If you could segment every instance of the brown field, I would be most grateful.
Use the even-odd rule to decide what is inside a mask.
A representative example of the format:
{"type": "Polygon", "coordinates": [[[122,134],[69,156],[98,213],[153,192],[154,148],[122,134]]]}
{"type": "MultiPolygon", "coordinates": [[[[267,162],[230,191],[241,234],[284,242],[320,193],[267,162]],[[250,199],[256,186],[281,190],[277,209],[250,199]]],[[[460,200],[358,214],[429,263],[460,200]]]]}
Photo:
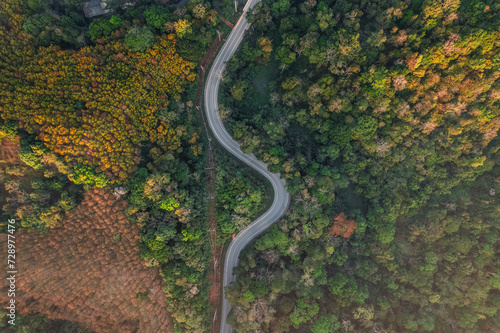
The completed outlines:
{"type": "MultiPolygon", "coordinates": [[[[18,312],[22,314],[39,313],[47,315],[50,319],[62,319],[75,322],[95,332],[172,332],[171,315],[166,311],[167,301],[162,289],[162,280],[158,270],[146,267],[138,249],[138,228],[130,223],[123,212],[126,204],[123,200],[117,200],[109,193],[97,189],[86,193],[83,201],[75,210],[67,214],[61,226],[53,229],[46,233],[32,232],[17,233],[16,238],[17,289],[16,294],[18,312]],[[147,299],[137,300],[137,294],[147,292],[147,299]]],[[[0,304],[5,305],[7,301],[6,281],[3,277],[0,304]]],[[[7,235],[0,234],[0,246],[5,252],[7,235]]]]}
{"type": "Polygon", "coordinates": [[[20,163],[19,156],[20,147],[19,144],[19,140],[17,139],[13,141],[6,137],[4,137],[0,139],[0,162],[13,163],[17,164],[20,163]]]}

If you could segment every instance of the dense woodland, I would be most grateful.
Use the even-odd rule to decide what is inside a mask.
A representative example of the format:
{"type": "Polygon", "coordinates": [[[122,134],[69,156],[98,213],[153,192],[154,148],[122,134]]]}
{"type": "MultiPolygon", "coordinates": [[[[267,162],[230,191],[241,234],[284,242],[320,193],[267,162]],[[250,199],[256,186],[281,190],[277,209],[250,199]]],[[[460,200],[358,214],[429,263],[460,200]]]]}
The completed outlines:
{"type": "MultiPolygon", "coordinates": [[[[185,36],[186,32],[177,27],[182,21],[192,34],[195,29],[184,18],[186,10],[170,16],[168,10],[162,7],[147,7],[141,15],[146,24],[140,26],[141,22],[137,19],[131,21],[115,15],[108,19],[93,20],[89,27],[88,36],[94,43],[75,50],[62,48],[58,44],[40,48],[33,45],[34,35],[25,35],[21,27],[24,17],[16,13],[17,8],[6,3],[3,8],[10,19],[1,31],[2,87],[0,98],[2,117],[5,121],[18,121],[20,128],[37,135],[47,148],[61,156],[76,170],[83,169],[90,173],[105,174],[110,179],[123,182],[135,171],[140,158],[139,145],[145,141],[154,143],[164,152],[182,150],[180,141],[192,141],[191,149],[197,153],[200,148],[196,145],[197,133],[186,124],[174,126],[176,116],[169,107],[195,78],[193,70],[195,63],[182,58],[176,48],[177,41],[185,36]],[[163,33],[155,37],[150,27],[163,24],[163,33]],[[167,35],[164,27],[168,22],[173,24],[167,35]],[[103,26],[100,30],[92,29],[97,21],[103,26]]],[[[197,20],[202,29],[208,20],[202,22],[197,20]]],[[[193,47],[197,47],[196,43],[189,43],[193,47]]]]}
{"type": "MultiPolygon", "coordinates": [[[[500,267],[498,261],[500,170],[499,140],[500,60],[500,4],[493,0],[364,1],[262,0],[248,17],[253,26],[223,77],[221,117],[246,152],[253,152],[283,176],[294,199],[286,216],[242,253],[237,282],[226,290],[233,308],[228,320],[238,332],[469,332],[497,332],[500,327],[500,267]]],[[[71,319],[73,307],[85,307],[92,278],[77,285],[70,278],[84,279],[75,260],[86,254],[88,244],[103,244],[104,265],[132,271],[145,264],[151,268],[136,274],[143,277],[158,271],[163,280],[164,302],[157,292],[153,296],[139,278],[131,287],[98,292],[115,295],[114,303],[99,304],[102,314],[120,309],[130,321],[109,314],[106,324],[115,330],[133,331],[136,326],[156,330],[148,315],[159,314],[174,332],[207,332],[212,320],[208,303],[210,256],[206,216],[206,139],[194,104],[199,61],[222,31],[228,31],[219,18],[236,19],[233,1],[190,1],[182,8],[151,0],[111,0],[107,15],[89,20],[83,14],[83,2],[75,0],[6,0],[0,3],[0,198],[2,231],[8,218],[15,218],[31,263],[45,265],[43,254],[47,249],[65,258],[54,268],[65,273],[66,290],[77,290],[78,297],[59,299],[45,292],[44,281],[26,281],[26,289],[38,299],[25,313],[43,312],[50,318],[71,319]],[[108,231],[82,223],[106,208],[105,201],[116,203],[108,231]],[[60,240],[60,247],[46,247],[52,235],[60,240]],[[125,233],[131,221],[137,229],[134,235],[125,233]],[[155,299],[153,312],[141,305],[155,299]],[[137,320],[134,305],[146,313],[137,320]]],[[[269,203],[269,189],[238,163],[217,150],[217,195],[218,245],[245,226],[269,203]]],[[[78,330],[75,324],[29,315],[19,320],[25,331],[40,329],[78,330]]],[[[86,329],[104,329],[94,318],[81,313],[77,323],[86,329]]],[[[101,274],[87,262],[89,278],[101,274]]]]}
{"type": "Polygon", "coordinates": [[[252,27],[223,77],[221,114],[230,130],[246,152],[252,152],[270,165],[269,169],[282,175],[293,198],[288,214],[242,253],[237,282],[227,289],[233,308],[228,320],[238,332],[426,332],[497,332],[500,328],[498,313],[500,305],[498,249],[500,171],[499,160],[500,96],[500,3],[490,0],[400,1],[262,0],[248,17],[252,27]]]}
{"type": "Polygon", "coordinates": [[[216,153],[216,173],[217,177],[216,182],[217,194],[216,201],[218,230],[217,231],[218,241],[219,245],[223,245],[225,241],[248,225],[264,211],[270,204],[272,197],[272,188],[266,188],[265,182],[255,173],[249,172],[247,167],[240,161],[231,157],[220,148],[216,153]]]}
{"type": "Polygon", "coordinates": [[[47,332],[70,333],[91,333],[91,332],[79,326],[73,322],[62,320],[50,320],[45,316],[37,314],[33,315],[25,316],[17,315],[17,322],[16,326],[11,326],[4,322],[0,323],[0,327],[7,333],[22,332],[43,333],[47,332]]]}
{"type": "MultiPolygon", "coordinates": [[[[218,13],[210,2],[194,0],[179,8],[164,1],[108,1],[109,14],[89,20],[83,15],[83,1],[8,0],[0,2],[0,137],[2,149],[0,165],[0,205],[2,209],[2,231],[8,218],[16,218],[18,229],[23,236],[38,240],[63,233],[70,229],[79,234],[78,221],[68,219],[79,206],[88,192],[100,188],[117,200],[126,200],[128,204],[122,206],[128,220],[140,228],[136,243],[144,262],[151,271],[159,270],[163,280],[163,290],[168,302],[163,306],[171,315],[168,320],[175,332],[204,332],[209,330],[211,322],[207,296],[209,286],[210,250],[207,234],[206,208],[205,137],[194,104],[198,69],[197,64],[218,36],[228,29],[221,26],[218,13]]],[[[103,330],[93,318],[83,316],[77,319],[83,327],[103,330]]],[[[40,318],[28,316],[22,325],[34,330],[44,325],[40,318]]],[[[129,331],[138,323],[114,322],[111,327],[117,330],[129,331]]],[[[41,303],[53,302],[67,306],[66,300],[43,299],[43,294],[34,286],[41,303]]],[[[101,231],[88,236],[96,238],[82,247],[109,236],[101,231]]],[[[68,318],[49,309],[45,313],[51,318],[68,318]]],[[[124,260],[127,254],[119,247],[117,260],[124,260]]],[[[229,8],[226,1],[214,1],[214,6],[229,8]]],[[[148,298],[146,286],[137,299],[148,298]]],[[[131,301],[117,298],[114,302],[127,304],[131,301]]],[[[68,278],[79,272],[67,270],[68,278]]],[[[121,236],[117,234],[111,236],[117,243],[121,236]]],[[[102,307],[103,316],[111,308],[102,307]]],[[[88,305],[73,303],[71,307],[88,305]]],[[[87,294],[79,295],[84,302],[87,294]]],[[[258,203],[258,195],[251,201],[258,203]]],[[[235,209],[232,202],[227,209],[235,209]]],[[[235,190],[222,188],[222,192],[235,190]]]]}

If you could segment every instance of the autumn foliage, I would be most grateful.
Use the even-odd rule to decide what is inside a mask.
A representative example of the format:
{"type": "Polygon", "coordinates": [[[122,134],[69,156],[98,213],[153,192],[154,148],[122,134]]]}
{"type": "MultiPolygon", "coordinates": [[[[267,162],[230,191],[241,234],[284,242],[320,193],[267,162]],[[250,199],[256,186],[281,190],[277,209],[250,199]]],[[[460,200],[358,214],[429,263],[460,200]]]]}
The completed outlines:
{"type": "MultiPolygon", "coordinates": [[[[53,229],[46,233],[32,232],[17,232],[17,271],[24,273],[18,275],[16,295],[19,313],[23,315],[34,313],[44,314],[53,319],[62,319],[76,322],[95,332],[170,332],[172,328],[170,314],[166,311],[167,300],[162,290],[162,281],[158,269],[146,268],[138,247],[139,235],[137,227],[131,224],[123,213],[126,204],[103,190],[95,190],[86,193],[84,200],[75,210],[67,214],[61,226],[53,229]]],[[[6,249],[7,234],[0,234],[0,245],[6,249]]],[[[0,301],[4,306],[7,301],[7,293],[1,293],[0,301]]],[[[5,286],[5,278],[1,285],[5,286]]]]}
{"type": "Polygon", "coordinates": [[[330,234],[335,235],[339,235],[345,238],[349,238],[353,232],[357,229],[357,223],[353,220],[349,220],[346,215],[342,212],[335,217],[333,226],[330,229],[330,234]]]}
{"type": "Polygon", "coordinates": [[[193,136],[186,129],[158,123],[158,114],[173,100],[179,98],[187,83],[195,79],[194,63],[183,60],[176,52],[174,34],[159,37],[151,48],[143,52],[131,52],[122,40],[112,41],[106,44],[85,47],[79,50],[63,50],[57,46],[35,48],[28,43],[9,35],[4,28],[0,27],[0,85],[5,88],[0,89],[0,114],[5,121],[18,121],[21,128],[37,136],[51,150],[60,155],[72,165],[79,164],[96,167],[97,172],[105,172],[109,178],[124,180],[134,171],[139,159],[138,145],[144,141],[152,141],[166,151],[179,149],[181,138],[188,140],[193,136]]]}

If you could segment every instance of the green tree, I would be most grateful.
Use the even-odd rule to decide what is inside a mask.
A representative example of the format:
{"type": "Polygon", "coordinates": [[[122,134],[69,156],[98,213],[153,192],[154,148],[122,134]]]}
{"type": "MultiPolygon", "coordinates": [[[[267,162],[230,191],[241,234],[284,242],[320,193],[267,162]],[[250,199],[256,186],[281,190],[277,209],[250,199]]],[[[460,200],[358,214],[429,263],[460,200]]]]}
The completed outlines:
{"type": "Polygon", "coordinates": [[[122,24],[116,18],[114,15],[110,20],[102,18],[98,18],[92,21],[88,29],[88,35],[92,41],[96,41],[98,39],[109,35],[122,24]],[[117,23],[120,23],[118,26],[117,23]]]}
{"type": "Polygon", "coordinates": [[[377,120],[372,117],[368,116],[362,116],[358,119],[357,124],[358,125],[354,128],[353,133],[353,137],[356,139],[371,139],[374,135],[377,129],[378,124],[377,120]]]}
{"type": "Polygon", "coordinates": [[[283,46],[279,47],[275,56],[276,59],[280,61],[280,63],[284,65],[288,65],[294,62],[296,58],[296,54],[293,52],[289,52],[291,51],[287,48],[283,46]]]}
{"type": "Polygon", "coordinates": [[[243,296],[245,300],[245,301],[250,303],[254,301],[255,300],[255,296],[253,294],[250,290],[247,290],[243,295],[243,296]]]}
{"type": "Polygon", "coordinates": [[[171,198],[163,199],[161,202],[160,208],[168,211],[172,211],[176,208],[179,207],[180,203],[174,198],[170,197],[171,198]]]}
{"type": "Polygon", "coordinates": [[[308,302],[302,299],[297,299],[297,305],[294,311],[290,315],[290,320],[294,329],[298,329],[301,324],[310,321],[314,316],[318,314],[319,310],[319,305],[314,301],[310,301],[308,302]]]}
{"type": "Polygon", "coordinates": [[[154,43],[154,35],[148,27],[144,26],[145,27],[132,26],[127,33],[125,37],[125,44],[133,51],[138,52],[142,52],[151,47],[154,43]]]}
{"type": "Polygon", "coordinates": [[[315,319],[313,323],[310,327],[312,333],[332,333],[336,331],[340,328],[340,324],[338,320],[337,316],[333,315],[324,316],[320,316],[316,321],[315,319]]]}
{"type": "Polygon", "coordinates": [[[156,6],[152,6],[147,8],[144,12],[144,16],[146,20],[147,25],[152,28],[160,31],[165,33],[165,24],[169,21],[170,15],[169,10],[164,7],[156,6]]]}
{"type": "Polygon", "coordinates": [[[100,188],[106,187],[109,181],[106,177],[104,173],[96,173],[95,168],[83,165],[79,165],[70,173],[69,178],[76,184],[81,184],[94,185],[100,188]]]}

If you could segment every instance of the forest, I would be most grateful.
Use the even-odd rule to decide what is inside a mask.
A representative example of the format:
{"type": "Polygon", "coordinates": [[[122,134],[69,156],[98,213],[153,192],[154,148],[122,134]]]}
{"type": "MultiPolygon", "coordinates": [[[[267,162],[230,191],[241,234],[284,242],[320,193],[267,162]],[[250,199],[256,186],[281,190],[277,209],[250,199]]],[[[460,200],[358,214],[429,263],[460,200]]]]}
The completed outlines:
{"type": "Polygon", "coordinates": [[[216,202],[217,212],[218,238],[217,240],[218,244],[223,246],[225,242],[232,234],[236,234],[243,229],[255,219],[262,214],[271,203],[272,193],[272,188],[268,188],[263,180],[256,174],[249,172],[247,168],[243,164],[226,153],[221,148],[216,152],[217,178],[216,183],[217,193],[216,202]]]}
{"type": "MultiPolygon", "coordinates": [[[[136,328],[152,331],[160,328],[147,321],[148,316],[156,315],[169,321],[156,323],[176,332],[206,332],[211,325],[208,297],[210,265],[210,247],[206,222],[206,136],[203,132],[198,111],[194,106],[200,61],[215,40],[230,29],[221,25],[219,9],[229,20],[231,11],[227,0],[213,2],[194,0],[181,7],[161,1],[143,0],[126,3],[120,0],[108,1],[107,15],[91,19],[84,16],[82,0],[8,0],[0,2],[0,182],[1,230],[5,233],[7,219],[16,218],[19,235],[38,244],[26,250],[25,255],[32,259],[51,236],[68,239],[60,244],[71,248],[70,242],[81,245],[59,269],[66,274],[65,279],[81,279],[81,288],[66,280],[58,282],[79,298],[59,298],[44,294],[38,280],[25,290],[40,302],[22,307],[17,331],[35,331],[53,327],[62,331],[71,329],[101,331],[108,329],[131,331],[136,328]],[[147,292],[147,285],[121,286],[120,296],[108,296],[122,310],[123,322],[116,321],[113,315],[99,325],[94,317],[76,316],[70,311],[76,307],[89,307],[88,288],[106,294],[90,279],[101,274],[85,266],[88,278],[73,269],[84,252],[102,240],[116,253],[104,267],[113,270],[123,266],[128,272],[146,265],[151,274],[156,271],[163,282],[162,293],[167,299],[152,311],[148,303],[160,297],[147,292]],[[71,238],[83,231],[82,219],[91,218],[94,206],[115,200],[126,203],[117,205],[138,237],[128,236],[123,232],[110,233],[111,224],[104,223],[84,240],[71,238]],[[126,241],[138,250],[142,259],[134,261],[125,246],[113,247],[126,241]],[[150,311],[142,320],[133,317],[129,303],[150,311]],[[68,311],[57,310],[58,307],[69,307],[68,311]]],[[[224,167],[220,166],[220,208],[217,213],[228,217],[223,224],[225,232],[220,234],[221,243],[259,211],[262,185],[254,179],[237,179],[238,175],[224,173],[224,167]],[[242,204],[230,197],[236,193],[241,197],[242,204]],[[231,180],[231,186],[227,188],[224,180],[231,180]],[[249,192],[245,187],[251,184],[255,187],[249,192]]],[[[111,304],[101,304],[100,312],[113,311],[111,304]]]]}
{"type": "Polygon", "coordinates": [[[27,317],[19,316],[18,318],[19,326],[16,325],[15,328],[8,327],[3,322],[0,325],[6,333],[29,331],[36,333],[41,332],[45,332],[52,331],[50,332],[71,333],[89,333],[91,332],[80,327],[74,323],[68,321],[58,320],[49,320],[46,316],[36,315],[25,316],[27,317]]]}
{"type": "Polygon", "coordinates": [[[226,290],[232,309],[227,321],[239,332],[453,332],[495,332],[499,330],[498,311],[500,307],[500,267],[496,258],[498,251],[500,162],[499,158],[500,98],[500,3],[489,0],[402,1],[262,0],[247,18],[253,24],[223,76],[221,115],[234,138],[240,142],[244,152],[252,152],[285,178],[293,198],[288,215],[241,253],[237,281],[226,290]]]}
{"type": "MultiPolygon", "coordinates": [[[[236,332],[498,332],[500,328],[500,265],[496,259],[499,252],[500,129],[500,3],[493,0],[322,0],[261,0],[247,17],[252,26],[222,77],[219,111],[224,124],[245,152],[254,154],[283,176],[293,199],[286,215],[242,252],[235,282],[225,292],[233,308],[227,319],[236,332]]],[[[25,307],[20,309],[19,326],[12,331],[143,331],[208,332],[212,324],[209,302],[211,263],[207,199],[208,140],[196,103],[202,58],[222,35],[231,30],[221,19],[235,23],[244,2],[192,0],[182,7],[160,0],[109,0],[107,14],[91,19],[84,16],[82,0],[5,0],[0,3],[0,231],[5,232],[7,219],[15,218],[28,273],[23,281],[25,307]],[[87,258],[94,247],[102,258],[99,270],[87,258]],[[56,284],[64,287],[66,298],[45,292],[56,284]],[[46,266],[61,272],[61,276],[38,275],[46,266]],[[112,284],[123,272],[128,272],[129,284],[112,284]],[[90,309],[108,315],[98,318],[76,308],[90,309]],[[109,270],[108,285],[96,283],[109,270]],[[93,294],[111,301],[93,302],[93,294]]],[[[270,205],[271,189],[219,147],[215,147],[217,243],[220,248],[270,205]]]]}

